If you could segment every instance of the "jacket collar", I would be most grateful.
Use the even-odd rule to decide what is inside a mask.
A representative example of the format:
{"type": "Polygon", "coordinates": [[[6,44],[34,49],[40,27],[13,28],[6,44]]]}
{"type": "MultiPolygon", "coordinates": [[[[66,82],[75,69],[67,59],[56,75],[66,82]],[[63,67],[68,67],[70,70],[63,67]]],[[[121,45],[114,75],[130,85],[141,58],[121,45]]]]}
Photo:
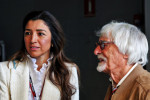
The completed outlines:
{"type": "Polygon", "coordinates": [[[11,61],[9,66],[11,67],[11,76],[10,85],[11,99],[14,100],[28,100],[28,96],[29,82],[29,66],[28,68],[27,63],[25,60],[24,62],[18,63],[18,66],[17,64],[16,69],[12,68],[14,65],[15,64],[11,64],[13,63],[11,61]]]}
{"type": "MultiPolygon", "coordinates": [[[[11,100],[28,100],[29,84],[29,68],[28,61],[23,61],[25,62],[18,63],[17,67],[16,68],[15,70],[13,67],[13,62],[10,62],[9,64],[9,68],[11,69],[11,73],[10,77],[11,75],[10,84],[10,88],[11,100]]],[[[60,92],[58,88],[49,80],[48,75],[49,74],[47,74],[44,85],[43,89],[42,96],[41,100],[47,100],[48,97],[51,100],[60,100],[60,92]]]]}
{"type": "MultiPolygon", "coordinates": [[[[145,71],[141,65],[137,65],[134,69],[128,76],[117,90],[114,95],[111,96],[114,97],[118,97],[123,94],[124,94],[124,89],[132,87],[132,86],[131,82],[132,84],[134,80],[135,81],[136,78],[143,73],[145,73],[145,71]]],[[[111,92],[111,86],[110,84],[107,90],[106,97],[105,95],[105,100],[108,100],[110,96],[111,92]]]]}

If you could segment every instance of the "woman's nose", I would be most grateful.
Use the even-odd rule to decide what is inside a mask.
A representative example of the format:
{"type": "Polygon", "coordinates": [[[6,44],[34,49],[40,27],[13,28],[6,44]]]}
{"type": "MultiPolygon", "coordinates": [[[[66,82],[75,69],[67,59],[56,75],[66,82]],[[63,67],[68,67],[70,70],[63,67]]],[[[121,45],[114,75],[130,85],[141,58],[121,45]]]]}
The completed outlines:
{"type": "Polygon", "coordinates": [[[31,39],[31,43],[36,43],[37,42],[37,38],[36,34],[32,34],[31,39]]]}
{"type": "Polygon", "coordinates": [[[97,46],[94,51],[94,54],[97,55],[101,53],[101,49],[100,46],[97,46]]]}

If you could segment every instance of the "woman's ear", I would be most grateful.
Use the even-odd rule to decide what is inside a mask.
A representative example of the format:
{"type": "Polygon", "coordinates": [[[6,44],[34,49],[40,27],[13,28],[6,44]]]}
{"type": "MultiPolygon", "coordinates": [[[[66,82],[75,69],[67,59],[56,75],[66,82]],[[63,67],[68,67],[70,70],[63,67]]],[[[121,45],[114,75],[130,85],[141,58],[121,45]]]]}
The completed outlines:
{"type": "Polygon", "coordinates": [[[53,44],[51,44],[51,47],[53,47],[53,44]]]}

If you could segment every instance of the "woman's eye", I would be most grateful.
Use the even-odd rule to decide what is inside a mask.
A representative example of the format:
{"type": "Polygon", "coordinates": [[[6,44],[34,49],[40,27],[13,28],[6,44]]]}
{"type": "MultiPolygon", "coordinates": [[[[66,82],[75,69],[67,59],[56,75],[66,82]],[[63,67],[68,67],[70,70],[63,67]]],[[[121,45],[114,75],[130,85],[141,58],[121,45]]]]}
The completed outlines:
{"type": "Polygon", "coordinates": [[[30,35],[32,33],[29,32],[25,32],[25,35],[30,35]]]}
{"type": "Polygon", "coordinates": [[[41,36],[46,35],[43,33],[37,33],[41,36]]]}

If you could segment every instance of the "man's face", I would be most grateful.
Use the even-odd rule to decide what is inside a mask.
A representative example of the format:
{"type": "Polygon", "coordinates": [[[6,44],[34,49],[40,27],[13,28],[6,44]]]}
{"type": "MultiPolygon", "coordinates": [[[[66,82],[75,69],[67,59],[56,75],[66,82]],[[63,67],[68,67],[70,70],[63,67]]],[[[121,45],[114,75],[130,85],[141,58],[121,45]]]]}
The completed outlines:
{"type": "Polygon", "coordinates": [[[99,72],[103,72],[102,71],[106,73],[109,73],[114,69],[118,67],[119,67],[120,64],[123,64],[124,55],[121,53],[120,52],[118,49],[118,48],[111,40],[111,39],[104,37],[100,37],[96,47],[94,51],[94,54],[97,55],[97,56],[99,60],[98,67],[97,65],[97,69],[99,72]]]}

